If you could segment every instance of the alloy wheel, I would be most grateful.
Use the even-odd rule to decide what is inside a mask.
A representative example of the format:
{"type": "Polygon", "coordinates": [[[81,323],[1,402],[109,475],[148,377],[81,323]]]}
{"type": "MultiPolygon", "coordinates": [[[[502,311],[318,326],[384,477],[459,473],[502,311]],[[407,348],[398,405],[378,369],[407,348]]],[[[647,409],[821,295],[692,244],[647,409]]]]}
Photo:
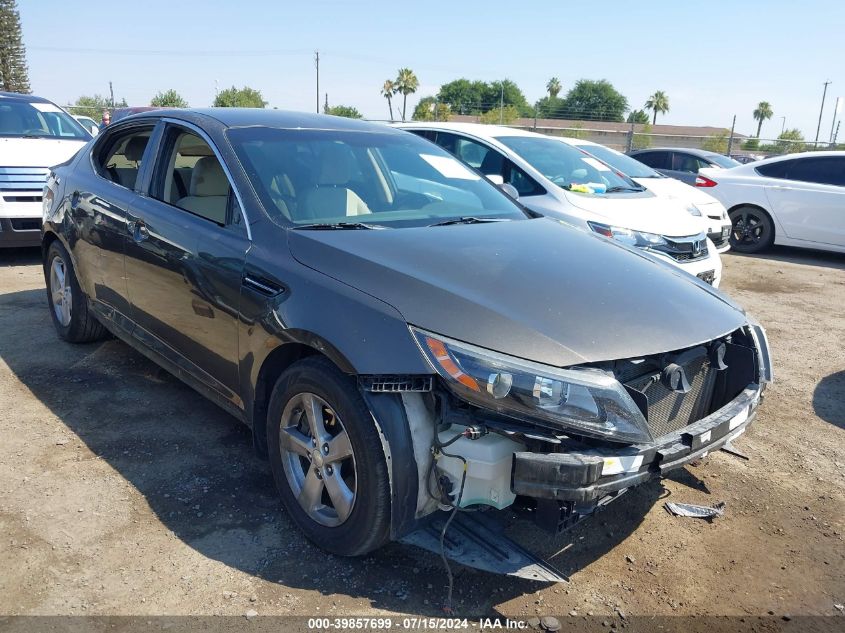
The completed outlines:
{"type": "Polygon", "coordinates": [[[68,327],[71,321],[72,305],[72,293],[67,265],[61,257],[55,256],[52,261],[50,271],[50,284],[51,298],[55,315],[61,326],[68,327]]]}
{"type": "Polygon", "coordinates": [[[290,399],[283,411],[279,439],[283,469],[291,490],[302,508],[311,519],[324,526],[335,527],[344,523],[353,510],[357,494],[357,476],[353,449],[348,435],[338,414],[325,400],[312,393],[303,392],[290,399]]]}
{"type": "Polygon", "coordinates": [[[767,227],[760,214],[751,209],[746,209],[732,218],[733,222],[732,237],[737,244],[750,246],[758,244],[768,238],[766,234],[767,227]]]}

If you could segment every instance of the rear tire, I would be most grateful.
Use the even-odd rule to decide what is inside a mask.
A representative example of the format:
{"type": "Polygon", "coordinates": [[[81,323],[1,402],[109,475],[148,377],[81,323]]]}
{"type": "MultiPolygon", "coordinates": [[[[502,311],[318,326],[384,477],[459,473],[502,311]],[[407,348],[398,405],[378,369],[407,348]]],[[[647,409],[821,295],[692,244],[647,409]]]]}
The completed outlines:
{"type": "Polygon", "coordinates": [[[752,254],[761,252],[771,247],[774,241],[774,224],[769,214],[757,207],[749,206],[741,206],[731,211],[729,215],[733,226],[730,239],[731,249],[742,253],[752,254]]]}
{"type": "Polygon", "coordinates": [[[272,473],[284,506],[291,518],[312,542],[329,552],[345,556],[365,555],[389,541],[391,506],[387,465],[381,441],[370,412],[363,400],[354,379],[344,374],[324,357],[312,356],[295,363],[280,376],[273,390],[268,408],[267,425],[268,452],[272,473]]]}
{"type": "Polygon", "coordinates": [[[89,310],[87,297],[79,285],[69,253],[59,241],[54,241],[48,249],[44,265],[44,271],[51,317],[57,332],[63,340],[73,343],[87,343],[103,338],[106,332],[104,328],[89,310]]]}

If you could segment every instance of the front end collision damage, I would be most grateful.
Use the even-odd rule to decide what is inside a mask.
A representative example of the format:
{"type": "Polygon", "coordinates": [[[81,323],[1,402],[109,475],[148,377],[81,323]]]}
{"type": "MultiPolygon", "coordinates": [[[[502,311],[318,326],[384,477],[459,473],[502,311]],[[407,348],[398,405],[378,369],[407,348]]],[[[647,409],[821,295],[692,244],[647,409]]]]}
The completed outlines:
{"type": "MultiPolygon", "coordinates": [[[[725,402],[715,402],[708,414],[672,432],[642,443],[621,443],[577,435],[484,409],[456,397],[439,376],[432,381],[420,376],[359,377],[359,384],[385,440],[391,466],[394,506],[393,538],[440,553],[440,543],[436,536],[447,515],[437,510],[452,510],[455,505],[466,506],[459,501],[460,469],[449,468],[443,453],[432,441],[433,429],[437,429],[442,443],[446,437],[461,442],[486,442],[485,438],[506,438],[514,444],[508,467],[509,486],[520,507],[528,507],[538,525],[558,534],[614,500],[630,488],[656,478],[731,444],[754,420],[766,386],[772,379],[770,352],[763,327],[752,321],[727,338],[727,357],[712,358],[715,366],[726,360],[736,367],[730,380],[726,371],[720,388],[725,402]],[[397,433],[401,442],[392,442],[397,433]]],[[[480,513],[471,521],[462,516],[442,553],[458,562],[494,572],[546,580],[557,572],[493,529],[481,531],[472,526],[496,520],[496,512],[480,513]]],[[[489,472],[490,463],[474,463],[468,452],[464,452],[467,472],[489,472]]],[[[493,491],[489,499],[475,497],[473,505],[502,509],[501,501],[493,491]]],[[[461,455],[460,442],[449,447],[448,455],[461,455]]]]}

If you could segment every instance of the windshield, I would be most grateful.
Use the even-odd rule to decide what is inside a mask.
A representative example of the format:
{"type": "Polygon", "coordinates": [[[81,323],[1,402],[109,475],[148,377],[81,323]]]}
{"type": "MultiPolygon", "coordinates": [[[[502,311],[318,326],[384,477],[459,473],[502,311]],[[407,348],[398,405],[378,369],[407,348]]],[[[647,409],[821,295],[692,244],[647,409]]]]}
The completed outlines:
{"type": "Polygon", "coordinates": [[[707,155],[707,160],[716,164],[724,168],[730,168],[735,167],[740,165],[741,163],[732,158],[723,155],[715,154],[707,155]]]}
{"type": "Polygon", "coordinates": [[[640,186],[602,162],[578,149],[556,139],[524,136],[497,137],[497,140],[514,151],[552,182],[565,189],[571,189],[577,185],[604,185],[607,191],[620,190],[642,190],[640,186]]]}
{"type": "Polygon", "coordinates": [[[648,166],[624,154],[618,152],[602,145],[579,145],[578,148],[596,157],[630,178],[662,178],[663,176],[648,166]]]}
{"type": "Polygon", "coordinates": [[[527,217],[514,202],[494,186],[435,145],[408,133],[323,130],[286,130],[257,127],[229,129],[228,135],[236,152],[266,209],[288,223],[310,227],[361,224],[394,228],[435,224],[447,219],[469,217],[473,219],[523,219],[527,217]]]}
{"type": "Polygon", "coordinates": [[[29,103],[22,101],[0,100],[0,137],[45,138],[90,140],[91,136],[77,121],[53,104],[40,102],[29,103]]]}

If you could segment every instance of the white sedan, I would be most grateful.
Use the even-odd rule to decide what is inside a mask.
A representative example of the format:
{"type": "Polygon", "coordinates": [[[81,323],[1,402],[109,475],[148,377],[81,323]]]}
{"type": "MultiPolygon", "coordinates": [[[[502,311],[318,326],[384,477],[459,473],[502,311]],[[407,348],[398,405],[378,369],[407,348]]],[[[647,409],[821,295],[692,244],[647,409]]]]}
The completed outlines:
{"type": "Polygon", "coordinates": [[[679,200],[693,216],[700,217],[705,231],[719,253],[724,253],[730,249],[730,234],[732,225],[724,205],[715,198],[706,193],[702,189],[691,186],[679,180],[665,176],[652,168],[629,156],[603,145],[582,139],[557,137],[561,141],[581,149],[598,158],[659,196],[679,200]]]}
{"type": "Polygon", "coordinates": [[[841,252],[845,252],[845,152],[826,152],[791,154],[759,161],[727,170],[700,169],[698,186],[703,187],[726,206],[733,224],[731,247],[739,252],[756,253],[776,244],[841,252]]]}
{"type": "Polygon", "coordinates": [[[643,250],[660,260],[673,265],[716,287],[721,281],[722,263],[714,244],[708,239],[700,218],[693,217],[679,200],[658,196],[593,156],[551,137],[507,127],[465,123],[397,123],[395,126],[431,140],[495,182],[511,185],[523,205],[532,210],[643,250]]]}

